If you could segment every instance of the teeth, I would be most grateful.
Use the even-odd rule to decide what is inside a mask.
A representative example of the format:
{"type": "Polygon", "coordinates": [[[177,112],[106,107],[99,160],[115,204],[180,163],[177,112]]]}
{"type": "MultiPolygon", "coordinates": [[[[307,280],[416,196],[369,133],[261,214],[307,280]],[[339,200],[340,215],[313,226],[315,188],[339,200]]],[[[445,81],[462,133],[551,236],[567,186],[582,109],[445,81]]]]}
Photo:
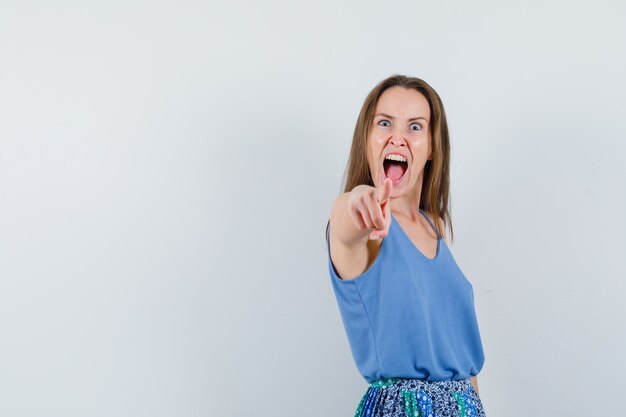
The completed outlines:
{"type": "Polygon", "coordinates": [[[404,162],[407,162],[406,158],[403,157],[403,156],[396,154],[390,154],[384,159],[388,160],[392,160],[404,162]]]}

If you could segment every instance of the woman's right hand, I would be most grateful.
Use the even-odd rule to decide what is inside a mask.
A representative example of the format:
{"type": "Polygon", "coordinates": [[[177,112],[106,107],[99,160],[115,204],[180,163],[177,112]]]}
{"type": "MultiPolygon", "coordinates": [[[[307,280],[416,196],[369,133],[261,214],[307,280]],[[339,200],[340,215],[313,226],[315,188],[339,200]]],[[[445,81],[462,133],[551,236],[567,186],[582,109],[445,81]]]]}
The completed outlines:
{"type": "Polygon", "coordinates": [[[374,229],[368,239],[376,239],[386,237],[391,222],[389,198],[393,188],[393,183],[391,179],[386,178],[382,186],[378,188],[363,184],[356,187],[351,191],[348,203],[348,211],[354,223],[359,230],[374,229]]]}

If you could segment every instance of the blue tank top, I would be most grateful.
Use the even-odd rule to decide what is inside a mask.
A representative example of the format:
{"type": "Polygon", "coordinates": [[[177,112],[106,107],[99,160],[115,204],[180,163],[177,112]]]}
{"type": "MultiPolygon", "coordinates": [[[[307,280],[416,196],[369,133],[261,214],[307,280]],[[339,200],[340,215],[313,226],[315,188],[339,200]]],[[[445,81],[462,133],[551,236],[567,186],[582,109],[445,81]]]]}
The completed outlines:
{"type": "MultiPolygon", "coordinates": [[[[479,373],[484,365],[484,354],[474,307],[473,287],[456,263],[452,254],[442,237],[438,234],[437,255],[431,259],[422,254],[405,233],[393,215],[387,235],[382,241],[376,261],[364,272],[352,280],[341,280],[335,269],[330,256],[329,225],[327,231],[328,265],[332,284],[353,358],[361,375],[369,384],[381,378],[414,378],[433,381],[466,379],[479,373]]],[[[436,230],[434,225],[425,213],[420,209],[432,227],[436,230]]]]}

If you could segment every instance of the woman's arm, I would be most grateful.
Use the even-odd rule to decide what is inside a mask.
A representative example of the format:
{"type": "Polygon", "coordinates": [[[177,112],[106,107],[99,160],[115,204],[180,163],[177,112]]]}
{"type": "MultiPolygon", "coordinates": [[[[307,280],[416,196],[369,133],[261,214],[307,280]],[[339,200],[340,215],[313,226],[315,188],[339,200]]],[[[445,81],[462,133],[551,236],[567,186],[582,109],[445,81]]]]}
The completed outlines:
{"type": "MultiPolygon", "coordinates": [[[[470,380],[474,388],[478,395],[480,395],[479,392],[477,380],[477,378],[475,375],[474,377],[470,377],[470,380]]],[[[440,217],[437,218],[440,227],[442,231],[445,230],[445,224],[442,218],[440,217]]],[[[431,214],[429,213],[427,213],[430,218],[431,214]]]]}
{"type": "MultiPolygon", "coordinates": [[[[479,392],[477,380],[477,378],[475,375],[474,377],[470,377],[470,380],[476,392],[480,395],[479,392]]],[[[437,220],[442,231],[446,230],[445,229],[445,224],[442,218],[438,216],[437,220]]],[[[427,213],[430,218],[431,214],[427,213]]]]}
{"type": "Polygon", "coordinates": [[[479,396],[480,394],[478,389],[477,378],[476,376],[475,376],[473,377],[471,377],[470,380],[476,391],[479,396]]]}

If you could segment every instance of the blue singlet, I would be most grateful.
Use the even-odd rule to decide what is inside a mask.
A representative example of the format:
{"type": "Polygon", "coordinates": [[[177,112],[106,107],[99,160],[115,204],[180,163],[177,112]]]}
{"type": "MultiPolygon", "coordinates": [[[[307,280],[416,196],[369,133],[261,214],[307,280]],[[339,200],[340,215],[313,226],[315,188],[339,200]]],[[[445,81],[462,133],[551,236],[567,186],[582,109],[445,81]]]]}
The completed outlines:
{"type": "MultiPolygon", "coordinates": [[[[485,359],[474,306],[473,287],[458,266],[444,239],[438,235],[437,254],[431,259],[422,254],[405,233],[392,214],[387,236],[383,239],[376,261],[364,272],[352,280],[342,280],[335,269],[330,256],[329,225],[327,231],[328,265],[332,284],[354,361],[360,373],[369,384],[383,378],[415,378],[433,381],[465,379],[478,374],[481,370],[485,359]]],[[[436,230],[428,216],[420,209],[432,227],[436,230]]]]}

